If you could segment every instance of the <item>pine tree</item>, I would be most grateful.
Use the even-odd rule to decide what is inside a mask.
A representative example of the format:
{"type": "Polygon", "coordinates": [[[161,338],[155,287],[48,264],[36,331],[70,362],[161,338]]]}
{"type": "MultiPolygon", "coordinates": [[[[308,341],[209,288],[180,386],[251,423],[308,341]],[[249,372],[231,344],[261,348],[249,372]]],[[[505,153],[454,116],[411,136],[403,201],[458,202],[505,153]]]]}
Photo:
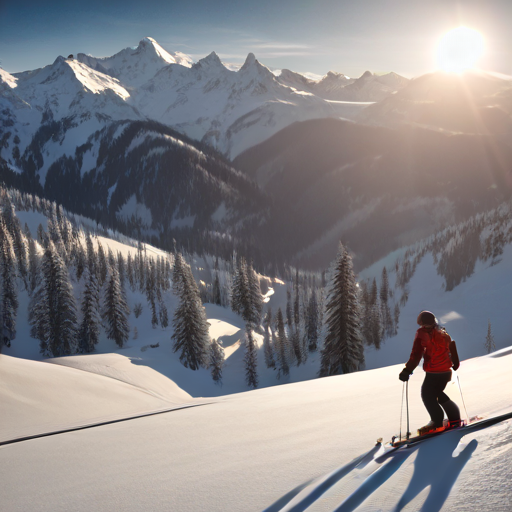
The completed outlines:
{"type": "Polygon", "coordinates": [[[285,330],[283,315],[280,307],[278,310],[276,322],[277,324],[276,349],[278,372],[278,379],[283,375],[285,376],[289,374],[289,367],[287,359],[288,346],[288,342],[285,330]]]}
{"type": "Polygon", "coordinates": [[[125,289],[126,273],[126,264],[125,259],[121,252],[117,252],[117,267],[118,269],[120,282],[123,289],[125,289]]]}
{"type": "Polygon", "coordinates": [[[108,272],[108,268],[107,259],[102,245],[98,241],[97,264],[97,275],[100,288],[102,288],[107,278],[108,272]]]}
{"type": "Polygon", "coordinates": [[[124,344],[129,338],[130,330],[128,320],[129,310],[124,293],[119,280],[119,276],[116,266],[111,271],[110,275],[107,279],[102,311],[102,316],[106,329],[107,338],[115,341],[118,346],[122,348],[124,344]]]}
{"type": "Polygon", "coordinates": [[[76,305],[72,287],[68,272],[62,257],[58,253],[52,241],[49,241],[48,246],[45,250],[41,264],[41,282],[32,299],[29,308],[29,321],[31,325],[31,336],[40,340],[41,353],[45,356],[52,357],[59,357],[77,352],[77,320],[76,305]]]}
{"type": "Polygon", "coordinates": [[[274,353],[271,342],[271,338],[272,332],[271,333],[272,325],[272,311],[269,305],[264,321],[264,351],[265,363],[268,368],[275,368],[276,362],[275,364],[274,353]]]}
{"type": "Polygon", "coordinates": [[[400,311],[399,304],[397,303],[395,303],[394,312],[393,331],[393,335],[395,335],[398,333],[399,321],[400,315],[400,311]]]}
{"type": "Polygon", "coordinates": [[[244,358],[245,367],[246,375],[246,382],[248,386],[254,389],[258,387],[257,362],[257,351],[255,343],[253,337],[251,326],[247,324],[246,331],[245,344],[246,348],[246,352],[244,358]]]}
{"type": "Polygon", "coordinates": [[[388,302],[389,292],[389,284],[387,271],[384,265],[382,272],[380,294],[381,315],[382,323],[381,330],[382,328],[382,338],[388,337],[393,335],[393,321],[390,310],[388,302]]]}
{"type": "Polygon", "coordinates": [[[364,352],[360,328],[360,318],[358,294],[355,278],[352,268],[352,262],[348,253],[340,242],[339,250],[327,304],[327,333],[321,353],[321,361],[320,376],[336,375],[341,372],[346,373],[357,371],[364,363],[364,352]]]}
{"type": "Polygon", "coordinates": [[[302,364],[302,352],[301,345],[300,334],[297,328],[293,328],[290,335],[290,340],[293,353],[297,366],[301,366],[299,365],[302,364]]]}
{"type": "Polygon", "coordinates": [[[215,273],[214,283],[213,281],[212,297],[213,303],[218,305],[222,305],[220,287],[219,274],[217,270],[215,273]]]}
{"type": "Polygon", "coordinates": [[[41,223],[38,225],[37,232],[37,239],[40,245],[45,248],[47,247],[49,240],[49,239],[41,223]]]}
{"type": "Polygon", "coordinates": [[[167,307],[163,301],[160,302],[159,316],[160,324],[163,329],[167,328],[169,324],[168,313],[167,307]]]}
{"type": "Polygon", "coordinates": [[[300,311],[299,288],[299,276],[298,269],[296,269],[296,273],[294,285],[294,304],[293,311],[294,321],[296,328],[297,329],[300,322],[300,311]]]}
{"type": "Polygon", "coordinates": [[[174,342],[173,347],[174,352],[180,351],[180,360],[185,367],[196,371],[201,366],[207,366],[208,362],[209,335],[206,315],[200,297],[199,290],[190,268],[184,261],[182,256],[178,253],[175,259],[175,266],[173,274],[173,288],[179,295],[179,305],[175,311],[173,322],[174,332],[171,338],[174,342]]]}
{"type": "Polygon", "coordinates": [[[232,293],[231,306],[233,311],[238,314],[241,315],[244,320],[249,321],[246,317],[247,317],[250,310],[250,298],[249,281],[247,271],[247,265],[244,257],[237,258],[237,264],[235,272],[233,276],[232,285],[232,293]]]}
{"type": "Polygon", "coordinates": [[[18,305],[17,290],[15,279],[16,279],[16,260],[12,238],[3,219],[4,218],[0,218],[0,274],[1,282],[0,311],[2,323],[2,340],[0,343],[0,353],[2,344],[11,347],[11,341],[16,337],[16,321],[18,305]]]}
{"type": "Polygon", "coordinates": [[[496,350],[496,348],[493,334],[492,333],[490,320],[488,320],[488,329],[485,343],[485,347],[487,351],[488,354],[496,350]]]}
{"type": "Polygon", "coordinates": [[[87,266],[90,273],[95,275],[98,280],[98,268],[97,270],[98,263],[96,253],[94,249],[94,245],[91,237],[89,232],[86,237],[86,250],[87,266]]]}
{"type": "Polygon", "coordinates": [[[75,263],[76,275],[78,281],[80,281],[86,267],[86,260],[87,260],[85,252],[81,244],[79,242],[74,245],[73,254],[73,258],[75,263]]]}
{"type": "Polygon", "coordinates": [[[210,348],[210,361],[209,365],[211,372],[212,378],[216,384],[222,385],[222,373],[224,362],[224,350],[217,341],[213,338],[210,348]]]}
{"type": "Polygon", "coordinates": [[[156,328],[158,325],[158,319],[156,305],[156,278],[155,267],[153,259],[149,259],[147,262],[146,277],[146,296],[151,309],[152,315],[151,320],[152,328],[156,328]]]}
{"type": "Polygon", "coordinates": [[[32,238],[28,238],[28,287],[29,295],[32,295],[39,283],[39,259],[35,240],[32,238]]]}
{"type": "Polygon", "coordinates": [[[313,352],[317,350],[319,329],[318,328],[318,306],[316,294],[316,290],[313,289],[308,303],[306,319],[306,337],[308,344],[308,351],[313,352]]]}
{"type": "Polygon", "coordinates": [[[291,330],[293,322],[293,317],[291,303],[291,294],[289,289],[287,287],[287,294],[286,315],[286,319],[288,327],[291,330]]]}
{"type": "Polygon", "coordinates": [[[9,201],[3,210],[3,214],[5,225],[11,237],[12,242],[11,243],[15,256],[15,260],[17,264],[20,277],[21,277],[26,284],[27,270],[27,249],[19,220],[16,215],[14,207],[9,201]]]}
{"type": "Polygon", "coordinates": [[[134,271],[133,267],[133,263],[131,253],[128,253],[126,269],[126,272],[129,284],[132,291],[136,290],[135,289],[134,271]]]}
{"type": "Polygon", "coordinates": [[[263,310],[263,304],[259,279],[251,264],[246,269],[247,273],[249,293],[247,308],[244,315],[244,319],[252,325],[256,326],[260,323],[262,308],[263,310]]]}
{"type": "Polygon", "coordinates": [[[376,349],[380,349],[381,339],[382,334],[381,325],[379,301],[378,296],[376,280],[374,278],[373,280],[369,298],[369,314],[368,318],[369,324],[368,328],[369,332],[370,342],[374,345],[376,349]]]}
{"type": "Polygon", "coordinates": [[[92,353],[99,340],[100,326],[99,301],[100,297],[99,288],[95,274],[90,272],[87,267],[84,272],[85,289],[83,295],[81,307],[82,317],[82,321],[79,328],[78,339],[79,351],[82,353],[92,353]]]}

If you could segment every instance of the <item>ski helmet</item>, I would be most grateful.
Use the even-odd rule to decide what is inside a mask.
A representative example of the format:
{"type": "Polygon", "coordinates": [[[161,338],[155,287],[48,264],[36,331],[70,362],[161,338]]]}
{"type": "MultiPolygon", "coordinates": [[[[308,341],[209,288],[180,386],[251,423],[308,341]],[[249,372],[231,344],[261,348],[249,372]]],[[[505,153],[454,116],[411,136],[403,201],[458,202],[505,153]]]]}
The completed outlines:
{"type": "Polygon", "coordinates": [[[420,312],[417,319],[417,323],[418,325],[427,327],[428,326],[434,326],[438,323],[437,319],[433,313],[425,310],[425,311],[420,312]]]}

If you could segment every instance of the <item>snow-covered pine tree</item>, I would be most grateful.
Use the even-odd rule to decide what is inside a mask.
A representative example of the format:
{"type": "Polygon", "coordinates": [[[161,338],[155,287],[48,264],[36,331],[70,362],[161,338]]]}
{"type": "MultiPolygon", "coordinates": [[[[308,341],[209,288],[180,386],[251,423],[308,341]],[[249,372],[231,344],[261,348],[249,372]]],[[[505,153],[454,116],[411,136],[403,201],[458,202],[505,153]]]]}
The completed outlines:
{"type": "Polygon", "coordinates": [[[382,331],[382,337],[384,338],[389,337],[393,335],[393,320],[390,309],[388,301],[389,295],[389,283],[387,270],[384,265],[382,272],[381,280],[380,297],[381,315],[382,323],[381,327],[382,331]]]}
{"type": "Polygon", "coordinates": [[[97,272],[98,282],[101,289],[107,279],[108,272],[108,268],[107,259],[102,244],[98,241],[97,264],[97,272]]]}
{"type": "Polygon", "coordinates": [[[276,321],[276,328],[277,332],[276,339],[276,352],[278,372],[277,378],[279,379],[281,375],[285,376],[289,374],[289,367],[287,358],[288,348],[288,342],[285,330],[283,315],[280,307],[278,310],[276,321]]]}
{"type": "Polygon", "coordinates": [[[85,252],[80,242],[76,242],[78,243],[73,244],[73,248],[72,251],[74,263],[75,263],[76,275],[77,280],[80,281],[81,278],[86,267],[86,260],[87,260],[85,252]]]}
{"type": "Polygon", "coordinates": [[[97,270],[98,263],[96,253],[94,249],[94,244],[92,238],[88,232],[86,238],[86,252],[87,266],[90,273],[95,274],[98,279],[98,268],[97,270]]]}
{"type": "Polygon", "coordinates": [[[245,321],[250,321],[245,318],[250,310],[250,299],[249,282],[245,258],[239,257],[237,260],[236,268],[232,280],[232,289],[231,306],[233,311],[243,317],[245,321]]]}
{"type": "Polygon", "coordinates": [[[318,327],[318,306],[316,290],[317,289],[313,288],[308,304],[307,308],[306,319],[306,336],[308,343],[308,351],[313,352],[317,350],[318,342],[318,336],[319,332],[318,327]]]}
{"type": "Polygon", "coordinates": [[[131,252],[129,252],[127,257],[126,272],[126,273],[131,290],[134,291],[135,289],[134,271],[133,266],[133,262],[131,254],[131,252]]]}
{"type": "Polygon", "coordinates": [[[120,251],[118,251],[117,256],[117,267],[118,269],[120,282],[123,289],[125,289],[126,273],[126,264],[125,259],[123,255],[120,251]]]}
{"type": "Polygon", "coordinates": [[[296,329],[298,328],[300,321],[300,306],[299,283],[299,272],[296,268],[296,272],[294,284],[294,297],[293,316],[296,329]]]}
{"type": "Polygon", "coordinates": [[[3,209],[3,215],[6,227],[12,239],[12,248],[13,248],[20,277],[26,282],[27,270],[27,249],[18,217],[16,215],[14,206],[9,201],[3,209]]]}
{"type": "Polygon", "coordinates": [[[221,299],[220,283],[218,270],[216,270],[215,275],[214,282],[213,280],[212,299],[214,304],[220,305],[222,304],[221,299]]]}
{"type": "Polygon", "coordinates": [[[213,339],[210,348],[210,360],[209,365],[211,372],[212,378],[216,384],[222,385],[222,373],[224,362],[224,350],[217,341],[218,340],[213,339]]]}
{"type": "Polygon", "coordinates": [[[108,260],[108,264],[110,269],[116,267],[116,259],[113,252],[111,248],[109,246],[107,254],[108,260]]]}
{"type": "Polygon", "coordinates": [[[32,237],[28,237],[28,287],[29,295],[32,295],[36,288],[39,283],[39,258],[36,243],[32,237]]]}
{"type": "Polygon", "coordinates": [[[31,325],[31,336],[40,340],[41,353],[48,357],[57,357],[77,353],[77,310],[73,290],[68,271],[63,259],[57,251],[52,241],[50,240],[41,261],[41,278],[39,286],[30,302],[29,311],[29,321],[31,325]]]}
{"type": "Polygon", "coordinates": [[[118,271],[115,266],[111,270],[110,274],[106,282],[106,286],[102,310],[102,318],[104,322],[107,336],[108,339],[114,340],[119,347],[123,347],[124,343],[129,339],[130,329],[128,321],[129,310],[124,293],[120,283],[118,271]]]}
{"type": "Polygon", "coordinates": [[[290,336],[290,341],[293,352],[294,360],[296,361],[296,365],[299,366],[302,364],[302,354],[300,334],[297,328],[293,327],[291,331],[290,336]]]}
{"type": "Polygon", "coordinates": [[[78,334],[78,344],[79,352],[84,353],[89,353],[93,352],[95,347],[99,340],[100,326],[100,319],[99,306],[100,296],[98,283],[95,273],[91,273],[87,267],[84,272],[84,276],[85,286],[83,294],[81,306],[82,318],[78,334]]]}
{"type": "Polygon", "coordinates": [[[376,349],[380,349],[381,339],[382,334],[381,321],[378,293],[377,288],[376,280],[374,277],[372,284],[371,290],[369,296],[370,303],[369,306],[369,318],[368,316],[369,327],[368,325],[370,339],[372,344],[374,345],[376,349]]]}
{"type": "Polygon", "coordinates": [[[56,215],[56,211],[54,209],[51,217],[47,219],[47,230],[49,239],[53,242],[55,248],[65,263],[68,258],[67,250],[62,239],[61,233],[59,227],[59,222],[56,215]]]}
{"type": "Polygon", "coordinates": [[[1,281],[0,312],[2,324],[2,337],[0,343],[0,353],[2,345],[11,346],[11,341],[16,337],[16,322],[18,306],[16,279],[17,274],[16,267],[16,258],[13,246],[13,241],[8,229],[2,217],[0,217],[0,275],[1,281]]]}
{"type": "Polygon", "coordinates": [[[40,245],[44,248],[46,248],[48,244],[49,239],[41,223],[38,225],[37,232],[37,239],[40,245]]]}
{"type": "Polygon", "coordinates": [[[488,329],[486,338],[485,343],[485,347],[488,354],[496,350],[496,348],[493,333],[492,335],[491,323],[489,318],[488,323],[488,329]]]}
{"type": "Polygon", "coordinates": [[[258,387],[257,362],[257,351],[252,331],[252,327],[249,323],[246,327],[245,344],[246,350],[244,358],[246,378],[246,382],[248,386],[254,389],[258,387]]]}
{"type": "Polygon", "coordinates": [[[147,263],[146,274],[146,296],[152,312],[151,323],[154,330],[158,325],[158,319],[156,305],[157,288],[155,266],[153,259],[149,258],[146,262],[147,263]]]}
{"type": "Polygon", "coordinates": [[[169,324],[168,313],[168,311],[164,301],[162,301],[164,300],[160,301],[159,316],[160,324],[162,328],[163,329],[167,328],[169,324]]]}
{"type": "Polygon", "coordinates": [[[179,294],[179,305],[175,311],[173,321],[174,332],[172,336],[174,353],[180,351],[180,360],[185,367],[196,371],[201,366],[208,366],[209,337],[208,324],[204,308],[201,302],[199,290],[189,265],[185,263],[182,256],[178,253],[175,259],[175,265],[173,275],[173,289],[179,294]]]}
{"type": "Polygon", "coordinates": [[[340,244],[326,308],[327,312],[327,333],[321,353],[321,365],[319,375],[326,376],[352,372],[359,370],[364,363],[364,352],[360,328],[360,318],[358,294],[354,273],[352,269],[352,260],[345,248],[340,244]]]}
{"type": "Polygon", "coordinates": [[[276,363],[274,357],[274,351],[271,342],[272,331],[271,333],[272,325],[272,311],[269,305],[264,321],[264,351],[265,363],[268,368],[275,368],[276,363]]]}
{"type": "Polygon", "coordinates": [[[291,294],[289,289],[287,287],[287,294],[286,315],[286,321],[289,329],[291,330],[293,323],[293,316],[291,302],[291,294]]]}
{"type": "Polygon", "coordinates": [[[244,319],[255,327],[260,323],[263,304],[259,279],[251,263],[247,267],[247,274],[249,293],[249,298],[246,311],[244,313],[244,319]]]}

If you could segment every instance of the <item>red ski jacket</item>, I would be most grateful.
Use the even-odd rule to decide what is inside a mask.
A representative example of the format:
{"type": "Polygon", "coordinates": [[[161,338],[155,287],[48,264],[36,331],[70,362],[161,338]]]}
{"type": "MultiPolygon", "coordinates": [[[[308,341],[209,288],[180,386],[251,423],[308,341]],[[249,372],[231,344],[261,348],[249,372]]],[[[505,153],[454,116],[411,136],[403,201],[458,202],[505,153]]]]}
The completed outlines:
{"type": "Polygon", "coordinates": [[[427,372],[438,373],[450,371],[453,366],[456,370],[459,366],[459,361],[455,343],[444,329],[438,327],[432,328],[421,327],[417,330],[411,354],[409,360],[405,365],[410,374],[417,367],[423,356],[424,360],[423,369],[427,372]]]}

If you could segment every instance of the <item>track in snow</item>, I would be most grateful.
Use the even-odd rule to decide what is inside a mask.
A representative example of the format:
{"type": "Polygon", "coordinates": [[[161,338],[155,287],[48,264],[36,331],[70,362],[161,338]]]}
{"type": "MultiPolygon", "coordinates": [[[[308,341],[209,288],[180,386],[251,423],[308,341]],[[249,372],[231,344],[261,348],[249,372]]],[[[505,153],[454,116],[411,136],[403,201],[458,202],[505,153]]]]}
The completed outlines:
{"type": "Polygon", "coordinates": [[[167,413],[183,409],[186,409],[210,404],[216,402],[210,401],[211,402],[206,402],[187,404],[171,408],[167,408],[162,410],[152,411],[132,416],[120,418],[99,422],[71,427],[64,429],[41,433],[11,439],[3,441],[0,441],[0,446],[7,445],[40,438],[82,430],[123,422],[167,413]]]}

